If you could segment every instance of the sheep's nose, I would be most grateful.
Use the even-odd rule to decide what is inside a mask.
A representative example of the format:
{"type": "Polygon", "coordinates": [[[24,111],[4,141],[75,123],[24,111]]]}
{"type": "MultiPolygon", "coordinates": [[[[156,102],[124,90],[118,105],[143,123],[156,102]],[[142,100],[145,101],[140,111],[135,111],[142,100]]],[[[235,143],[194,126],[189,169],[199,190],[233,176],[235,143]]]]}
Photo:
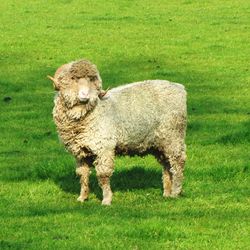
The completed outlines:
{"type": "Polygon", "coordinates": [[[89,98],[89,94],[83,91],[80,91],[79,94],[79,100],[82,102],[88,102],[89,98]]]}

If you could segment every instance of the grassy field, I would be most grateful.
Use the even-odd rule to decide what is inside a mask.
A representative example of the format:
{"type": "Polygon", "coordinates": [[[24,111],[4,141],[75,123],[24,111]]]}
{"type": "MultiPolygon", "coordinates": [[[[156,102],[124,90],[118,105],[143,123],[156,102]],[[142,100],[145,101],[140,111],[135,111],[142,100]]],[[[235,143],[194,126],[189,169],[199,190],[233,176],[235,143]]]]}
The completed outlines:
{"type": "Polygon", "coordinates": [[[249,210],[250,124],[250,82],[249,71],[250,39],[249,24],[250,6],[248,0],[208,1],[174,0],[166,1],[128,1],[103,1],[57,0],[45,1],[1,1],[0,82],[0,196],[0,249],[249,249],[250,214],[249,210]],[[94,173],[91,179],[91,199],[83,204],[77,203],[79,184],[75,172],[75,163],[73,157],[67,153],[59,142],[51,114],[54,94],[51,84],[45,75],[52,74],[59,65],[80,58],[87,58],[97,64],[102,76],[105,88],[143,79],[165,79],[185,84],[188,94],[188,108],[189,118],[187,134],[188,159],[185,172],[184,195],[178,199],[166,199],[162,198],[161,168],[153,157],[116,158],[116,170],[111,180],[114,194],[112,207],[100,206],[101,193],[94,173]]]}

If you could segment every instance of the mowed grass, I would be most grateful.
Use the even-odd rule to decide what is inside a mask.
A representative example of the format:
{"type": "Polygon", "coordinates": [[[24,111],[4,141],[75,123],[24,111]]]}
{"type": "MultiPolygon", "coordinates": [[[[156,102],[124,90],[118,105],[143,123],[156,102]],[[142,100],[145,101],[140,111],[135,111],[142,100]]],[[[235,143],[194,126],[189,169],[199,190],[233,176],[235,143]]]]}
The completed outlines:
{"type": "Polygon", "coordinates": [[[248,0],[210,1],[124,1],[66,1],[12,1],[1,1],[1,33],[0,124],[0,176],[1,194],[0,249],[249,249],[249,201],[250,131],[249,22],[250,6],[248,0]],[[112,179],[112,186],[114,194],[112,207],[101,207],[101,194],[94,172],[91,178],[91,193],[89,201],[83,204],[77,203],[79,184],[75,172],[74,158],[66,152],[58,140],[51,113],[53,106],[54,90],[45,75],[55,73],[56,68],[62,64],[80,58],[87,58],[96,63],[100,71],[105,88],[145,79],[165,79],[185,84],[188,94],[188,110],[189,116],[187,134],[188,157],[185,172],[184,195],[177,199],[166,199],[162,198],[161,168],[153,157],[116,157],[116,169],[112,179]]]}

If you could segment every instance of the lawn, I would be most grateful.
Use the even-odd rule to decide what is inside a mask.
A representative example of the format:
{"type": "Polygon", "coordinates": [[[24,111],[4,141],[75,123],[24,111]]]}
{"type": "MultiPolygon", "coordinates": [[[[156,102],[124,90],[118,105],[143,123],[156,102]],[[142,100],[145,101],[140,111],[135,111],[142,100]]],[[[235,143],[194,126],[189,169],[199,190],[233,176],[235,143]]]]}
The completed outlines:
{"type": "Polygon", "coordinates": [[[84,0],[18,1],[1,1],[0,51],[1,55],[0,112],[0,129],[1,133],[0,148],[0,249],[249,249],[250,189],[249,185],[250,151],[250,79],[249,74],[250,36],[249,25],[250,5],[248,0],[208,1],[194,1],[190,0],[170,1],[123,0],[119,1],[84,0]],[[76,201],[80,187],[76,176],[74,159],[59,142],[52,117],[54,90],[46,75],[53,74],[59,65],[80,58],[87,58],[98,66],[105,88],[145,79],[164,79],[185,84],[188,94],[188,120],[187,139],[188,157],[185,172],[184,195],[177,199],[166,199],[162,198],[161,168],[153,157],[116,157],[116,170],[111,181],[114,194],[112,207],[101,207],[101,194],[94,172],[91,178],[91,199],[82,205],[76,201]]]}

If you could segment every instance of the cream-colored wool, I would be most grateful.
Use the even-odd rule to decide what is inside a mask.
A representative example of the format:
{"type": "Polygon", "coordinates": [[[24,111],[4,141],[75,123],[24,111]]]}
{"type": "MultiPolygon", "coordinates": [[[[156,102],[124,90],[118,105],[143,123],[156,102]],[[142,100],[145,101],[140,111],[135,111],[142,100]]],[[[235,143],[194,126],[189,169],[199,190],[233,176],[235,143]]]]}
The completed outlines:
{"type": "Polygon", "coordinates": [[[59,68],[52,79],[58,92],[55,98],[55,106],[53,112],[53,116],[60,138],[68,150],[76,157],[78,164],[77,172],[81,177],[81,191],[78,201],[87,200],[89,189],[88,185],[89,169],[93,163],[95,167],[99,183],[103,191],[103,204],[107,205],[111,204],[112,196],[109,180],[114,170],[114,158],[116,154],[145,154],[150,153],[154,154],[163,167],[163,182],[164,196],[176,197],[181,191],[182,187],[184,163],[186,157],[185,153],[186,109],[186,92],[183,85],[163,80],[150,80],[126,85],[112,89],[102,98],[102,85],[99,73],[94,65],[84,59],[64,65],[59,68]],[[88,103],[82,103],[77,99],[78,91],[77,81],[84,81],[88,84],[91,95],[88,103]]]}

